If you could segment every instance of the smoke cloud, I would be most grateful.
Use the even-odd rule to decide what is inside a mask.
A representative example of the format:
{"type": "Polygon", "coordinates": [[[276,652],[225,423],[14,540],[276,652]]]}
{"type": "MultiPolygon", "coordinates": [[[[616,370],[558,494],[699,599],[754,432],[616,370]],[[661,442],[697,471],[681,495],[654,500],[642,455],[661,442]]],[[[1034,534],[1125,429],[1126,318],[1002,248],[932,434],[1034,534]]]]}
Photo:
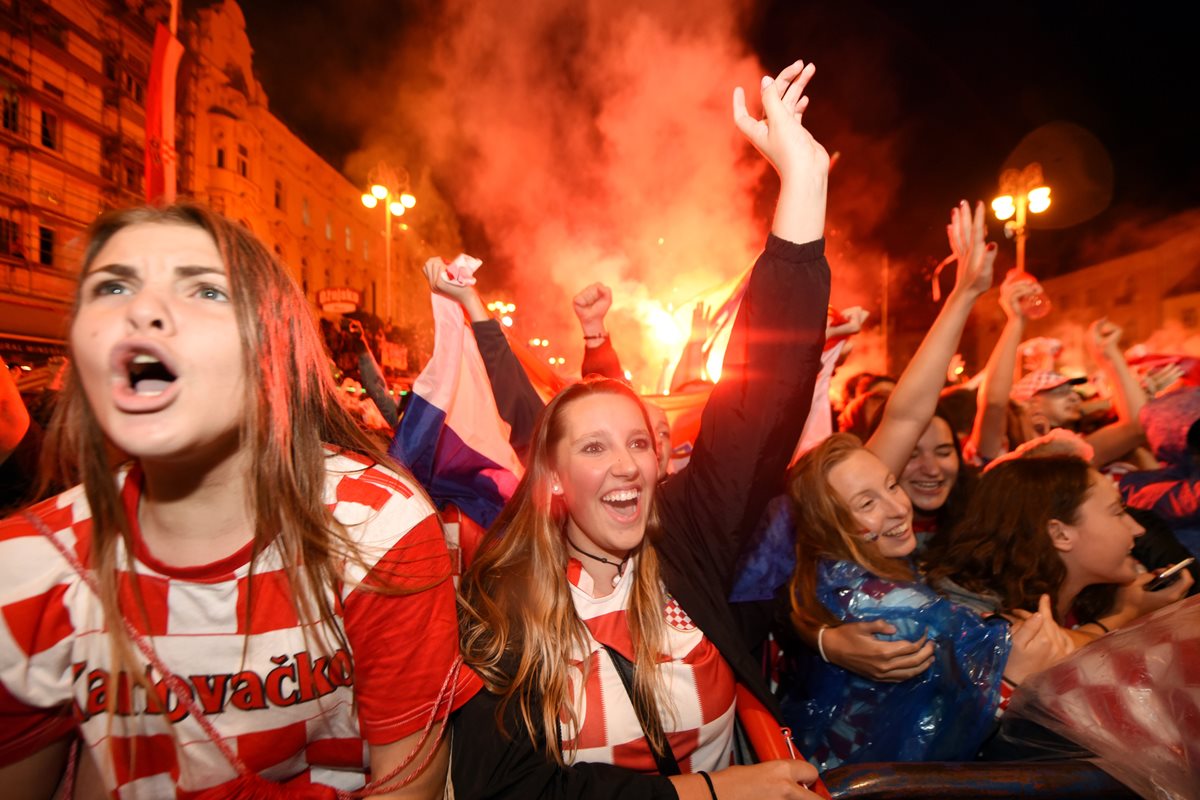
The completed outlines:
{"type": "MultiPolygon", "coordinates": [[[[564,356],[566,372],[575,371],[583,347],[569,303],[574,292],[597,280],[614,288],[614,306],[607,323],[614,342],[637,387],[650,391],[661,384],[664,361],[673,364],[689,334],[692,301],[749,268],[767,235],[775,177],[731,123],[732,87],[746,86],[754,112],[754,88],[766,70],[746,41],[754,3],[701,0],[684,8],[664,0],[631,5],[602,0],[573,3],[537,0],[515,5],[449,0],[408,30],[389,73],[398,77],[391,101],[346,170],[363,173],[383,152],[429,167],[442,194],[463,219],[467,246],[487,243],[480,283],[486,297],[516,303],[515,329],[522,338],[549,338],[546,356],[564,356]]],[[[817,136],[832,151],[848,147],[835,171],[827,252],[835,267],[834,305],[865,305],[879,319],[882,251],[869,240],[900,180],[893,137],[858,135],[843,103],[857,80],[835,65],[823,85],[819,55],[795,52],[819,62],[813,89],[817,136]]],[[[412,222],[416,234],[424,236],[426,207],[419,205],[412,222]]],[[[862,79],[885,91],[887,80],[874,75],[862,79]]]]}

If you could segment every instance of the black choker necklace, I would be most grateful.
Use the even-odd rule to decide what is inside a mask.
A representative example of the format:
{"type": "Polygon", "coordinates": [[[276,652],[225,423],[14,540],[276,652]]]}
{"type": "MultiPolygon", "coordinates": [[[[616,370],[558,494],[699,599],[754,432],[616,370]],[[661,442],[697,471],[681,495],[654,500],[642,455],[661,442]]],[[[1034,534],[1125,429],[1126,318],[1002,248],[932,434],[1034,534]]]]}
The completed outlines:
{"type": "Polygon", "coordinates": [[[594,560],[617,568],[617,575],[613,578],[612,583],[613,587],[617,586],[624,572],[624,568],[630,557],[629,555],[622,559],[619,563],[605,557],[596,555],[583,550],[576,545],[567,536],[567,541],[568,545],[579,553],[594,560]]]}

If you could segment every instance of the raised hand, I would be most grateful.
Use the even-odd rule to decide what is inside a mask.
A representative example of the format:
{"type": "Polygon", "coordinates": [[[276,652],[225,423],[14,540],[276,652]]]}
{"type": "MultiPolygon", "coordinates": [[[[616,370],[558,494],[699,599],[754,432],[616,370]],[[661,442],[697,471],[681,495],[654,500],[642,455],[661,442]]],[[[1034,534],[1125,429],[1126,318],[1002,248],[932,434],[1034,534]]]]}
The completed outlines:
{"type": "Polygon", "coordinates": [[[760,86],[765,118],[760,120],[748,114],[743,88],[735,88],[733,98],[734,120],[741,131],[775,168],[782,175],[805,172],[816,166],[828,171],[829,156],[802,125],[802,117],[809,104],[809,98],[803,92],[815,72],[815,66],[799,60],[786,67],[774,80],[764,75],[760,86]]]}
{"type": "Polygon", "coordinates": [[[459,303],[464,309],[472,322],[482,322],[491,318],[484,305],[474,285],[463,285],[450,279],[447,273],[447,262],[436,256],[427,260],[423,268],[423,272],[432,292],[442,295],[459,303]]]}
{"type": "Polygon", "coordinates": [[[1010,270],[1000,288],[1000,305],[1007,318],[1024,321],[1026,320],[1023,308],[1023,301],[1027,298],[1044,291],[1039,283],[1028,278],[1027,274],[1017,277],[1020,274],[1010,270]]]}
{"type": "Polygon", "coordinates": [[[1183,368],[1177,363],[1171,363],[1149,369],[1142,377],[1142,385],[1149,396],[1153,397],[1169,388],[1182,378],[1186,374],[1183,368]]]}
{"type": "Polygon", "coordinates": [[[837,325],[827,326],[826,331],[826,338],[829,339],[838,336],[847,336],[859,333],[871,313],[858,305],[841,310],[840,315],[845,321],[837,325]]]}
{"type": "Polygon", "coordinates": [[[951,250],[957,261],[957,268],[955,292],[967,292],[976,298],[991,288],[993,277],[993,267],[997,251],[995,244],[986,242],[986,230],[984,205],[981,201],[977,203],[974,216],[968,203],[964,200],[952,210],[951,223],[946,227],[951,250]]]}
{"type": "Polygon", "coordinates": [[[1089,349],[1096,360],[1107,359],[1112,359],[1116,356],[1120,356],[1119,344],[1124,329],[1102,316],[1090,325],[1086,339],[1089,349]]]}
{"type": "Polygon", "coordinates": [[[604,334],[604,320],[612,304],[612,294],[611,289],[602,283],[597,282],[589,285],[576,294],[572,302],[573,310],[579,321],[585,336],[600,336],[604,334]]]}
{"type": "Polygon", "coordinates": [[[735,124],[781,176],[781,190],[772,229],[777,237],[798,243],[816,240],[823,235],[827,184],[830,156],[801,123],[808,104],[805,88],[815,72],[815,66],[797,61],[784,69],[776,78],[763,77],[760,87],[765,119],[756,119],[748,113],[744,90],[740,86],[733,92],[733,113],[735,124]]]}

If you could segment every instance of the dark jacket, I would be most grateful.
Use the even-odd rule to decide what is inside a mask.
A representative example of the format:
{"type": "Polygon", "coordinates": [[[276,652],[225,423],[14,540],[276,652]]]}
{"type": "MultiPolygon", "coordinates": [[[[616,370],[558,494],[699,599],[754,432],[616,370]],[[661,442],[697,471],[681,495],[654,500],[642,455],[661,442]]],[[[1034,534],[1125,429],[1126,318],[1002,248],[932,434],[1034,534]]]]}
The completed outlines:
{"type": "MultiPolygon", "coordinates": [[[[771,236],[756,265],[731,335],[721,378],[706,405],[690,465],[660,485],[656,500],[660,523],[651,540],[659,555],[665,588],[726,659],[736,676],[778,717],[778,706],[727,602],[739,549],[747,531],[752,531],[768,500],[781,490],[785,470],[806,419],[820,365],[830,281],[823,240],[798,246],[771,236]]],[[[455,715],[452,770],[456,797],[460,800],[487,797],[535,798],[649,798],[677,796],[668,778],[636,774],[607,764],[583,763],[560,769],[532,743],[513,702],[505,710],[503,735],[495,730],[498,697],[482,690],[455,715]]]]}

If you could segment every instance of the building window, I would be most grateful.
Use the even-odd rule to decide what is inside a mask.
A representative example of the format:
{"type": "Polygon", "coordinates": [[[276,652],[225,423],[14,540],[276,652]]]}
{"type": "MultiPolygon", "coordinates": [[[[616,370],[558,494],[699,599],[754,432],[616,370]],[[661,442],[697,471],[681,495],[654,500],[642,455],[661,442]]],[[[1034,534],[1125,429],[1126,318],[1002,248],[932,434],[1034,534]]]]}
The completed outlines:
{"type": "Polygon", "coordinates": [[[55,235],[55,231],[51,228],[44,226],[39,226],[38,247],[38,262],[51,267],[54,263],[55,235]]]}
{"type": "Polygon", "coordinates": [[[3,128],[11,132],[20,133],[20,105],[18,96],[14,94],[6,94],[3,98],[3,128]]]}
{"type": "Polygon", "coordinates": [[[308,198],[305,196],[302,200],[302,222],[307,227],[311,227],[311,212],[308,198]]]}
{"type": "Polygon", "coordinates": [[[56,115],[43,109],[41,112],[41,144],[45,147],[56,150],[59,149],[59,122],[56,115]]]}
{"type": "Polygon", "coordinates": [[[237,168],[238,174],[244,177],[248,177],[248,151],[245,146],[239,145],[238,148],[238,157],[237,168]]]}
{"type": "Polygon", "coordinates": [[[144,84],[132,74],[130,70],[125,70],[122,76],[122,87],[125,94],[133,99],[137,104],[142,105],[144,102],[144,84]]]}
{"type": "Polygon", "coordinates": [[[43,90],[60,100],[64,99],[64,93],[62,89],[56,85],[43,80],[42,82],[43,90]]]}
{"type": "Polygon", "coordinates": [[[353,250],[351,229],[348,225],[345,228],[345,247],[348,252],[353,250]]]}
{"type": "Polygon", "coordinates": [[[23,258],[23,250],[21,240],[21,231],[19,223],[9,219],[0,218],[0,254],[14,257],[23,258]]]}
{"type": "Polygon", "coordinates": [[[218,148],[216,152],[216,166],[223,169],[226,166],[225,161],[225,152],[224,148],[218,148]]]}
{"type": "Polygon", "coordinates": [[[327,240],[331,242],[333,235],[333,225],[331,215],[327,214],[325,225],[325,235],[327,240]]]}
{"type": "Polygon", "coordinates": [[[274,207],[278,210],[284,210],[284,191],[283,184],[281,180],[276,179],[274,182],[274,207]]]}
{"type": "Polygon", "coordinates": [[[124,169],[125,175],[125,187],[134,192],[140,192],[141,188],[141,181],[143,168],[127,164],[124,169]]]}

